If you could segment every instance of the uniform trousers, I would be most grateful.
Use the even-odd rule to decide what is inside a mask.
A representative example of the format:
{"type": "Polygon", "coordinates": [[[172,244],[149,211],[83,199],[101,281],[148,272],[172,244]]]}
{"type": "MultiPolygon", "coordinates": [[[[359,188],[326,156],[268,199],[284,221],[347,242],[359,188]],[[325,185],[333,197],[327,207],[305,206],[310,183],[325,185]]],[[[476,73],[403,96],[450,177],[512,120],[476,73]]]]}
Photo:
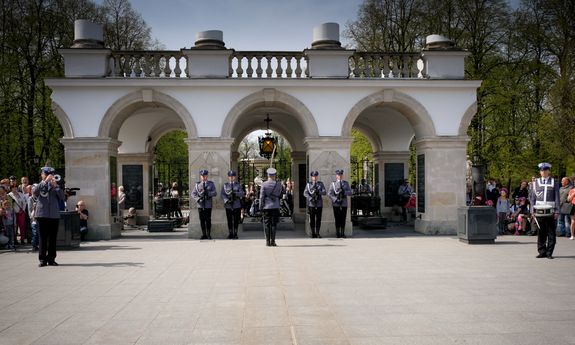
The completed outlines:
{"type": "Polygon", "coordinates": [[[198,208],[199,215],[202,234],[205,237],[211,237],[211,217],[212,209],[210,208],[198,208]]]}
{"type": "Polygon", "coordinates": [[[39,229],[40,234],[39,259],[41,262],[45,262],[49,263],[54,262],[57,255],[56,250],[57,237],[59,222],[59,218],[37,218],[39,229]]]}
{"type": "Polygon", "coordinates": [[[541,217],[536,217],[537,221],[539,225],[538,238],[538,251],[540,255],[552,256],[556,242],[555,219],[553,216],[545,216],[541,217]]]}
{"type": "Polygon", "coordinates": [[[308,207],[308,210],[310,218],[310,226],[312,230],[312,234],[318,235],[319,234],[319,230],[321,226],[322,211],[322,207],[308,207]]]}
{"type": "Polygon", "coordinates": [[[233,209],[229,208],[226,208],[226,215],[229,233],[237,235],[237,232],[240,220],[241,214],[241,208],[237,208],[233,209]]]}
{"type": "Polygon", "coordinates": [[[335,222],[337,237],[342,237],[344,236],[344,232],[346,220],[347,211],[347,207],[342,207],[336,206],[338,207],[333,207],[333,210],[335,218],[335,222]]]}
{"type": "Polygon", "coordinates": [[[266,237],[266,243],[269,247],[269,245],[275,245],[275,239],[277,222],[279,221],[279,209],[263,209],[263,215],[264,229],[266,237]]]}

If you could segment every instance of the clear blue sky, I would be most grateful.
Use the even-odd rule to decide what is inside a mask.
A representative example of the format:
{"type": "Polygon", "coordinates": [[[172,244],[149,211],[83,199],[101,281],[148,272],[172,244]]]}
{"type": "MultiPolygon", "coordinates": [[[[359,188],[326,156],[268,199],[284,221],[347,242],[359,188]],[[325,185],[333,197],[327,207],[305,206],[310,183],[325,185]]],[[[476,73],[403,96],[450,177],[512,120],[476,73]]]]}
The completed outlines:
{"type": "MultiPolygon", "coordinates": [[[[340,24],[340,31],[344,30],[346,22],[354,20],[357,16],[358,9],[363,0],[161,0],[131,0],[132,5],[152,28],[152,36],[156,38],[170,50],[193,46],[197,32],[208,30],[223,30],[226,47],[238,50],[283,50],[300,51],[311,46],[313,27],[326,22],[336,22],[340,24]]],[[[104,0],[96,0],[99,4],[104,0]]]]}

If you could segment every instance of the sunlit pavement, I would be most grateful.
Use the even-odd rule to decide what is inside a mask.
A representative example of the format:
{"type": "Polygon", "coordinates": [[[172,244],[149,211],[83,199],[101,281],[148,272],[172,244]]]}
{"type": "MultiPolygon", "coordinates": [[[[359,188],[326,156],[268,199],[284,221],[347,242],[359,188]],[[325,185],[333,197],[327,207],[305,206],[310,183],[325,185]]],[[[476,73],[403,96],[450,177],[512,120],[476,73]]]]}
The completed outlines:
{"type": "Polygon", "coordinates": [[[559,237],[554,260],[536,258],[536,237],[503,236],[493,245],[467,245],[450,236],[424,236],[399,228],[387,230],[358,231],[352,239],[309,239],[296,231],[279,233],[277,247],[266,247],[261,232],[245,232],[239,240],[190,241],[183,229],[173,233],[149,233],[138,230],[126,231],[120,240],[81,243],[81,249],[58,252],[59,267],[38,267],[37,254],[27,250],[0,253],[0,344],[289,344],[363,345],[400,344],[539,344],[546,345],[575,344],[575,242],[559,237]]]}

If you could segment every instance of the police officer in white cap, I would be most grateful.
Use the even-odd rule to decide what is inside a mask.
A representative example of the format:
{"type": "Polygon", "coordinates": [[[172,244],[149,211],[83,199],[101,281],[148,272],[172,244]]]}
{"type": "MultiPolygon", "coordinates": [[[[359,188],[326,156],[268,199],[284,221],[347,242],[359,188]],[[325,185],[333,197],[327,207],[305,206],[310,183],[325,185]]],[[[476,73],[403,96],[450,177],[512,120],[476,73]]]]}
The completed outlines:
{"type": "Polygon", "coordinates": [[[336,177],[336,181],[333,181],[330,187],[328,194],[332,202],[335,220],[337,238],[345,238],[345,226],[347,211],[347,197],[352,195],[351,187],[347,181],[343,180],[343,169],[339,169],[335,171],[336,177]]]}
{"type": "Polygon", "coordinates": [[[553,259],[553,253],[556,242],[555,221],[558,218],[560,209],[559,182],[550,176],[550,172],[551,164],[547,163],[541,163],[538,165],[540,172],[540,178],[536,179],[532,187],[532,193],[530,193],[530,201],[533,208],[533,214],[535,218],[535,225],[539,227],[538,236],[538,253],[537,258],[544,258],[553,259]]]}
{"type": "Polygon", "coordinates": [[[304,190],[304,195],[307,199],[308,212],[310,217],[310,225],[312,233],[312,238],[321,238],[320,234],[321,220],[322,215],[323,203],[322,196],[326,194],[326,190],[322,181],[318,181],[318,177],[319,173],[315,171],[310,172],[311,181],[306,184],[306,188],[304,190]]]}
{"type": "Polygon", "coordinates": [[[222,186],[220,195],[223,201],[226,212],[227,221],[229,234],[227,239],[238,239],[237,233],[241,215],[241,200],[244,196],[244,191],[239,183],[236,182],[236,172],[232,170],[227,173],[229,182],[226,183],[222,186]]]}
{"type": "Polygon", "coordinates": [[[192,197],[197,203],[202,233],[201,239],[211,239],[211,222],[212,202],[212,198],[217,195],[216,188],[213,182],[208,179],[209,170],[201,169],[199,173],[201,180],[195,184],[195,186],[192,192],[192,197]]]}
{"type": "Polygon", "coordinates": [[[273,168],[267,169],[268,180],[262,183],[260,194],[260,204],[263,214],[264,228],[266,239],[266,246],[276,246],[275,240],[277,223],[279,220],[279,216],[280,200],[282,192],[282,186],[276,179],[277,170],[273,168]]]}

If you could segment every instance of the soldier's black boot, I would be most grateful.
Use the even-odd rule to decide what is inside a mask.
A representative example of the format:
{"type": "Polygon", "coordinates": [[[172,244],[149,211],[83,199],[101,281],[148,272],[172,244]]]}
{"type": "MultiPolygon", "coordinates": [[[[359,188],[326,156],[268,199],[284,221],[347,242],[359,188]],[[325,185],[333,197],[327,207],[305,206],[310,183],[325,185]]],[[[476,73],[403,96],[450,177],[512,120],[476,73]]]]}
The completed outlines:
{"type": "Polygon", "coordinates": [[[211,229],[207,229],[206,234],[207,232],[207,239],[211,239],[209,240],[213,239],[211,237],[211,229]]]}
{"type": "Polygon", "coordinates": [[[207,239],[206,230],[204,229],[202,229],[202,233],[201,240],[207,239]]]}
{"type": "Polygon", "coordinates": [[[229,229],[229,233],[227,237],[227,239],[231,239],[235,238],[233,236],[233,230],[231,229],[229,229]]]}
{"type": "Polygon", "coordinates": [[[276,232],[276,226],[272,226],[271,233],[270,247],[271,246],[277,246],[275,242],[276,232]]]}
{"type": "Polygon", "coordinates": [[[316,237],[318,238],[322,238],[320,234],[320,229],[318,229],[320,228],[316,229],[316,237]]]}
{"type": "Polygon", "coordinates": [[[238,239],[238,229],[234,229],[233,232],[233,239],[238,239]]]}
{"type": "Polygon", "coordinates": [[[266,245],[266,246],[270,246],[271,245],[270,238],[270,228],[269,230],[267,226],[265,229],[266,245]]]}

